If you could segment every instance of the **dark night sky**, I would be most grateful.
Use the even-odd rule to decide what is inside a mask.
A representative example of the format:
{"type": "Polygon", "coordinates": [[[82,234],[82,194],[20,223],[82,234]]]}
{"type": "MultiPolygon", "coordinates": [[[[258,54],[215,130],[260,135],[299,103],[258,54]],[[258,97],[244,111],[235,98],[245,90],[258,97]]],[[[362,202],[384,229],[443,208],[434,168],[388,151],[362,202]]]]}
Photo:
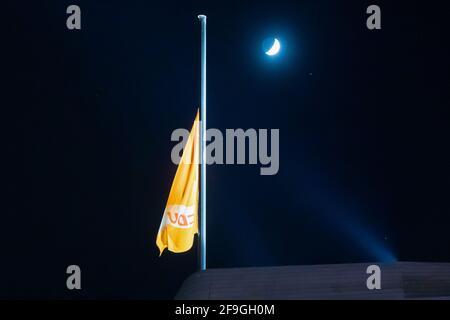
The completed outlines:
{"type": "Polygon", "coordinates": [[[208,15],[208,126],[216,128],[280,128],[280,170],[277,176],[259,176],[259,165],[208,166],[208,266],[225,267],[383,261],[450,261],[450,223],[449,116],[449,40],[446,11],[439,2],[381,1],[203,1],[14,1],[3,10],[7,25],[2,49],[6,55],[6,85],[2,104],[3,120],[4,198],[0,226],[0,298],[172,298],[183,280],[196,270],[196,248],[184,254],[166,253],[159,259],[155,239],[176,167],[170,162],[171,132],[178,127],[190,128],[200,99],[200,25],[196,18],[199,13],[208,15]],[[263,39],[274,34],[282,39],[283,53],[271,61],[260,51],[263,39]],[[83,290],[70,293],[65,286],[67,265],[81,265],[83,290]],[[66,8],[70,4],[79,4],[82,11],[82,31],[66,30],[66,8]],[[378,3],[382,11],[382,31],[369,31],[366,27],[366,7],[378,3]]]}

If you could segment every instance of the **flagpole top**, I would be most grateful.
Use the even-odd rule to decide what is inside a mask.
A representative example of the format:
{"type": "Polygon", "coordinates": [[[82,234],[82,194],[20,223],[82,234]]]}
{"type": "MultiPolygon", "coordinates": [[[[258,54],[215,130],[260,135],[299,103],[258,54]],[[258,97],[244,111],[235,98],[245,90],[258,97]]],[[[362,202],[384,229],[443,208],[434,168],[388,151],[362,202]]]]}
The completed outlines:
{"type": "Polygon", "coordinates": [[[206,17],[207,19],[206,15],[198,15],[198,19],[201,21],[206,21],[206,17]]]}

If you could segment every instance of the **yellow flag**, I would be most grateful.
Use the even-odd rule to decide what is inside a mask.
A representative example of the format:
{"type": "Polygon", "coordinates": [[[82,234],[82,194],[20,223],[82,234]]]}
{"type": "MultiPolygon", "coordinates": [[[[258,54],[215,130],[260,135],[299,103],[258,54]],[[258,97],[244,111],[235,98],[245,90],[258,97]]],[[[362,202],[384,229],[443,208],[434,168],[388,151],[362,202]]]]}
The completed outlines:
{"type": "Polygon", "coordinates": [[[157,236],[156,243],[160,251],[160,256],[166,247],[171,252],[179,253],[187,251],[192,247],[194,236],[198,231],[198,214],[199,174],[198,163],[199,165],[199,115],[198,111],[195,120],[175,175],[161,223],[157,236]]]}

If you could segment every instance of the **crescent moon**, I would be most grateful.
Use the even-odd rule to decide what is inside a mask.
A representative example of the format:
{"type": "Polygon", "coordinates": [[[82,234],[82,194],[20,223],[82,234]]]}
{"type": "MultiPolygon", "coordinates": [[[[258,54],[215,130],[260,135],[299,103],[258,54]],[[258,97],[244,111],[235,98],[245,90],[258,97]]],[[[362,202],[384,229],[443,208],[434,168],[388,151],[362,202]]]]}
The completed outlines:
{"type": "Polygon", "coordinates": [[[279,51],[281,47],[280,42],[275,38],[272,46],[269,50],[265,52],[266,54],[267,55],[271,56],[276,55],[279,51]]]}

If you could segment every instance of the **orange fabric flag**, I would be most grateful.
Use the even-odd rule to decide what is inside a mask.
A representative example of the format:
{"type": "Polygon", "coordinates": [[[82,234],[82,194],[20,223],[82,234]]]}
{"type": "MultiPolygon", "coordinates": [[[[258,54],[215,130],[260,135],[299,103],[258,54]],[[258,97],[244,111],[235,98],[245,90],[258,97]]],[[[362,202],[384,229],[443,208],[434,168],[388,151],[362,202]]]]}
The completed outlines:
{"type": "Polygon", "coordinates": [[[157,236],[156,243],[160,251],[160,256],[166,247],[171,252],[179,253],[187,251],[192,247],[194,236],[198,231],[198,205],[199,183],[199,113],[197,110],[197,114],[182,155],[181,160],[178,166],[157,236]]]}

